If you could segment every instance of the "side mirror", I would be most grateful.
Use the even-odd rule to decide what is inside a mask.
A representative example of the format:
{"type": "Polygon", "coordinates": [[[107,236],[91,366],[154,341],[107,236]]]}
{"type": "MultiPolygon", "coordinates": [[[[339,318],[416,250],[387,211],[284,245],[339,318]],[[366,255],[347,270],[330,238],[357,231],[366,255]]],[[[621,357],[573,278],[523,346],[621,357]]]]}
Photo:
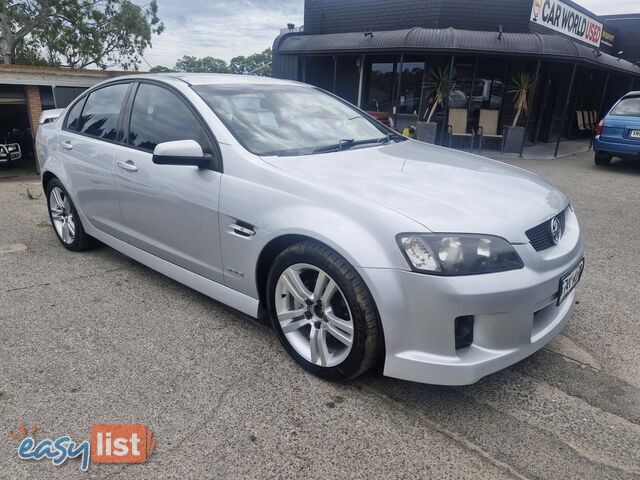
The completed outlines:
{"type": "Polygon", "coordinates": [[[206,168],[210,165],[212,157],[208,154],[204,154],[200,145],[195,140],[181,140],[161,143],[156,146],[153,152],[152,160],[154,164],[169,165],[196,166],[200,168],[206,168]]]}

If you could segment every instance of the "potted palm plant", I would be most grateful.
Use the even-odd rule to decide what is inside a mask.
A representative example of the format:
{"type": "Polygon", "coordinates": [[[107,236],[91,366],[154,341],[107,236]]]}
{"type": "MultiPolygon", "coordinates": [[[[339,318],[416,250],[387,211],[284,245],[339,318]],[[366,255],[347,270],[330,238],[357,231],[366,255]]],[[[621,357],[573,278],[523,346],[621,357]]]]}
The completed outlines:
{"type": "Polygon", "coordinates": [[[435,69],[431,69],[426,78],[426,83],[430,89],[430,92],[426,99],[427,106],[422,117],[426,120],[418,121],[417,130],[417,139],[423,141],[434,144],[437,131],[437,122],[431,121],[434,114],[438,108],[444,106],[446,98],[450,91],[455,88],[455,71],[451,76],[448,68],[442,66],[435,69]]]}
{"type": "Polygon", "coordinates": [[[520,152],[525,133],[525,128],[517,124],[528,114],[529,95],[534,83],[534,79],[532,74],[528,72],[522,71],[512,80],[507,92],[513,95],[513,100],[516,113],[511,126],[504,126],[504,151],[514,153],[520,152]]]}

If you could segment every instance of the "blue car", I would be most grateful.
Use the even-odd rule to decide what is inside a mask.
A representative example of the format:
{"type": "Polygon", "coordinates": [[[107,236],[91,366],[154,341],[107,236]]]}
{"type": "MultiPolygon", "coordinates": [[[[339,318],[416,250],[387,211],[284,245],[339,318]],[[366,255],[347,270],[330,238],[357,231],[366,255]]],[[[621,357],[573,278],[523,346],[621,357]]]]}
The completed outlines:
{"type": "Polygon", "coordinates": [[[614,156],[621,158],[637,158],[640,154],[640,91],[634,91],[628,93],[621,98],[598,124],[594,142],[595,164],[603,166],[609,164],[614,156]]]}

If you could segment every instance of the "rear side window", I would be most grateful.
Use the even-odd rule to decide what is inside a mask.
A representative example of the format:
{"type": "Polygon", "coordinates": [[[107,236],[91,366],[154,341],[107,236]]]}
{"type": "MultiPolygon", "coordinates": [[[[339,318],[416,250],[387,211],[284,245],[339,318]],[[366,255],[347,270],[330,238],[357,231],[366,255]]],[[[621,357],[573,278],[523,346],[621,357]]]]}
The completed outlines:
{"type": "Polygon", "coordinates": [[[213,154],[213,146],[204,128],[195,115],[177,95],[166,89],[155,85],[142,83],[139,87],[135,97],[131,115],[129,134],[129,145],[152,152],[157,144],[165,142],[181,140],[194,140],[200,144],[204,153],[213,154]]]}
{"type": "Polygon", "coordinates": [[[620,100],[618,103],[611,111],[611,115],[626,116],[640,116],[640,97],[630,97],[620,100]]]}
{"type": "Polygon", "coordinates": [[[69,112],[67,118],[66,129],[74,131],[77,131],[79,125],[81,112],[83,107],[86,100],[86,97],[76,103],[69,112]]]}
{"type": "Polygon", "coordinates": [[[116,140],[118,121],[122,104],[126,95],[129,84],[117,84],[101,88],[91,93],[87,99],[82,114],[79,131],[82,133],[107,140],[116,140]]]}

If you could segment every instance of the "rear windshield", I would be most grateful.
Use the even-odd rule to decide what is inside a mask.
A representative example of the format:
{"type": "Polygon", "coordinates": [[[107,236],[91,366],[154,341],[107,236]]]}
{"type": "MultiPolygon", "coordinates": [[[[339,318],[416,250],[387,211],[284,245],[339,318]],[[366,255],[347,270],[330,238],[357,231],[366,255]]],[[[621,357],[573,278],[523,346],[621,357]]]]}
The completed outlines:
{"type": "Polygon", "coordinates": [[[625,98],[619,101],[610,113],[613,115],[624,116],[640,116],[640,97],[628,97],[630,98],[625,98]]]}

